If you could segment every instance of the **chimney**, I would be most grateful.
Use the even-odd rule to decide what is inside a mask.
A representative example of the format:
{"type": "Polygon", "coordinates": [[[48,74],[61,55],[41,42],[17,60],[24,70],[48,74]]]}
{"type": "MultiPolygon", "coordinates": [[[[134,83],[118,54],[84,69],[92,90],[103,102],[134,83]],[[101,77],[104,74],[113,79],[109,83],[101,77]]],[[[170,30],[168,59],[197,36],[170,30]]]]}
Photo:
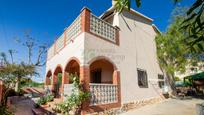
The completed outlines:
{"type": "Polygon", "coordinates": [[[112,6],[115,6],[116,2],[117,4],[116,0],[112,0],[112,6]]]}

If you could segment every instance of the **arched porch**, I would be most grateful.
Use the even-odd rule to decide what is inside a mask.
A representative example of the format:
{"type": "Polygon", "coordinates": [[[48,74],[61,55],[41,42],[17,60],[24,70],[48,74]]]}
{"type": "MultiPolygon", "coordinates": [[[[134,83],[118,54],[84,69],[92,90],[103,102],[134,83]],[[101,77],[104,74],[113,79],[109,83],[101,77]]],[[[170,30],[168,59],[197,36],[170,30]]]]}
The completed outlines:
{"type": "Polygon", "coordinates": [[[64,84],[71,84],[72,82],[70,76],[72,74],[74,74],[78,76],[79,78],[80,74],[80,64],[77,60],[73,59],[71,59],[67,64],[65,68],[64,74],[65,72],[64,79],[64,84]]]}
{"type": "Polygon", "coordinates": [[[63,85],[62,80],[63,73],[62,69],[63,71],[62,66],[58,65],[55,70],[53,75],[52,84],[52,91],[55,95],[55,97],[61,97],[62,93],[62,83],[63,85]]]}
{"type": "Polygon", "coordinates": [[[79,63],[78,59],[74,58],[71,58],[66,65],[64,70],[64,74],[62,82],[63,85],[62,86],[64,96],[69,95],[71,94],[73,85],[72,84],[71,75],[77,75],[77,77],[80,77],[80,61],[79,63]]]}
{"type": "MultiPolygon", "coordinates": [[[[120,106],[120,75],[118,70],[116,66],[109,58],[103,57],[98,57],[96,58],[95,58],[89,62],[89,76],[90,82],[89,84],[91,96],[90,104],[92,107],[90,108],[92,108],[103,105],[108,105],[110,104],[116,106],[120,106]]],[[[110,107],[111,109],[111,106],[110,107]]]]}
{"type": "Polygon", "coordinates": [[[51,70],[49,70],[46,75],[46,80],[45,85],[47,86],[51,85],[52,75],[52,74],[51,70]]]}

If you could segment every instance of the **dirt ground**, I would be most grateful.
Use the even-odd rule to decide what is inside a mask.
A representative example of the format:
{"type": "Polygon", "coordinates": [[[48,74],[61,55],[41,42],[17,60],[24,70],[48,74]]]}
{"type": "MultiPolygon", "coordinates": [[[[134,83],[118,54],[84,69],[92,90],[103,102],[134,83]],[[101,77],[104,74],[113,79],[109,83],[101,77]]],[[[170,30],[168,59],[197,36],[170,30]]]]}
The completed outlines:
{"type": "Polygon", "coordinates": [[[197,103],[204,103],[204,100],[196,99],[181,100],[177,99],[170,99],[163,101],[163,102],[151,105],[147,105],[143,107],[136,109],[130,111],[122,114],[123,115],[196,115],[196,111],[195,106],[197,103]]]}

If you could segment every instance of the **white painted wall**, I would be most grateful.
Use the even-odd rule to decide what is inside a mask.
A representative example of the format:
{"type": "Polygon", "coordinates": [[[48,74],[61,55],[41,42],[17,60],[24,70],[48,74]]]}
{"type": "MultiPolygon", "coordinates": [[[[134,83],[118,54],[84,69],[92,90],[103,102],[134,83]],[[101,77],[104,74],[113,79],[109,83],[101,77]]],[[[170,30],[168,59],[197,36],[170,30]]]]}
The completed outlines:
{"type": "Polygon", "coordinates": [[[156,48],[154,39],[156,35],[156,33],[153,28],[150,22],[139,16],[132,15],[132,14],[126,11],[121,15],[116,14],[113,20],[114,20],[113,24],[118,26],[120,29],[120,45],[118,46],[98,38],[88,33],[85,34],[85,52],[89,52],[90,55],[86,54],[85,63],[87,63],[94,57],[101,56],[105,56],[111,59],[115,63],[119,70],[121,74],[121,81],[122,103],[132,102],[130,101],[145,99],[159,96],[162,90],[158,88],[158,74],[162,74],[157,61],[156,52],[156,48]],[[137,68],[144,69],[147,71],[148,81],[149,88],[139,88],[137,78],[137,68]]]}
{"type": "Polygon", "coordinates": [[[60,64],[63,68],[63,72],[70,58],[74,57],[78,58],[81,63],[85,62],[84,61],[83,55],[84,47],[84,33],[83,33],[81,34],[73,40],[74,41],[70,43],[57,54],[54,56],[49,60],[47,60],[46,67],[46,74],[50,69],[52,72],[52,76],[54,72],[58,64],[60,64]]]}

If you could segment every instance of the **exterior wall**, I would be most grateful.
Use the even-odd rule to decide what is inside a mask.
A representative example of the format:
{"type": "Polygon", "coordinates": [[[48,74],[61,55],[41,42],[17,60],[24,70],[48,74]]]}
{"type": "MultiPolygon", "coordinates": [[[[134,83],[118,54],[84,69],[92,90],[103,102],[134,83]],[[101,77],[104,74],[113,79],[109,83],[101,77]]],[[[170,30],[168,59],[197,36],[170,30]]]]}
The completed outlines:
{"type": "Polygon", "coordinates": [[[159,67],[156,54],[156,45],[154,40],[156,35],[156,33],[153,28],[150,22],[138,16],[133,15],[128,12],[124,12],[122,13],[124,14],[119,16],[119,26],[121,30],[120,33],[120,37],[121,49],[125,49],[126,53],[127,51],[124,64],[125,63],[121,68],[121,70],[125,70],[126,71],[121,71],[121,81],[122,85],[121,89],[122,93],[127,95],[122,96],[122,102],[128,102],[132,100],[137,100],[159,96],[160,94],[157,81],[158,79],[158,74],[162,74],[162,73],[159,67]],[[139,88],[138,84],[137,69],[138,68],[143,69],[147,71],[148,83],[148,87],[150,88],[139,88]],[[131,68],[128,66],[132,64],[131,68]]]}
{"type": "Polygon", "coordinates": [[[55,69],[59,63],[62,66],[63,72],[70,58],[75,57],[78,59],[79,59],[80,63],[83,63],[84,60],[83,59],[84,43],[84,33],[83,33],[81,34],[74,39],[73,42],[72,42],[69,44],[64,48],[57,54],[51,58],[52,59],[47,60],[46,67],[46,74],[50,69],[53,74],[55,70],[55,69]]]}
{"type": "Polygon", "coordinates": [[[161,95],[161,89],[159,89],[157,81],[158,81],[158,74],[162,74],[157,61],[156,52],[156,47],[154,39],[156,35],[156,33],[153,28],[150,21],[144,19],[138,16],[133,15],[128,12],[123,12],[123,15],[115,15],[113,20],[114,20],[113,24],[118,26],[120,29],[120,36],[119,38],[120,42],[119,46],[114,44],[98,38],[88,33],[85,34],[85,63],[89,63],[92,58],[99,56],[103,56],[107,57],[113,61],[116,65],[121,74],[121,95],[122,103],[127,103],[134,100],[138,100],[143,99],[157,97],[161,95]],[[137,68],[143,69],[147,71],[148,83],[149,88],[141,88],[138,86],[137,75],[137,68]]]}

